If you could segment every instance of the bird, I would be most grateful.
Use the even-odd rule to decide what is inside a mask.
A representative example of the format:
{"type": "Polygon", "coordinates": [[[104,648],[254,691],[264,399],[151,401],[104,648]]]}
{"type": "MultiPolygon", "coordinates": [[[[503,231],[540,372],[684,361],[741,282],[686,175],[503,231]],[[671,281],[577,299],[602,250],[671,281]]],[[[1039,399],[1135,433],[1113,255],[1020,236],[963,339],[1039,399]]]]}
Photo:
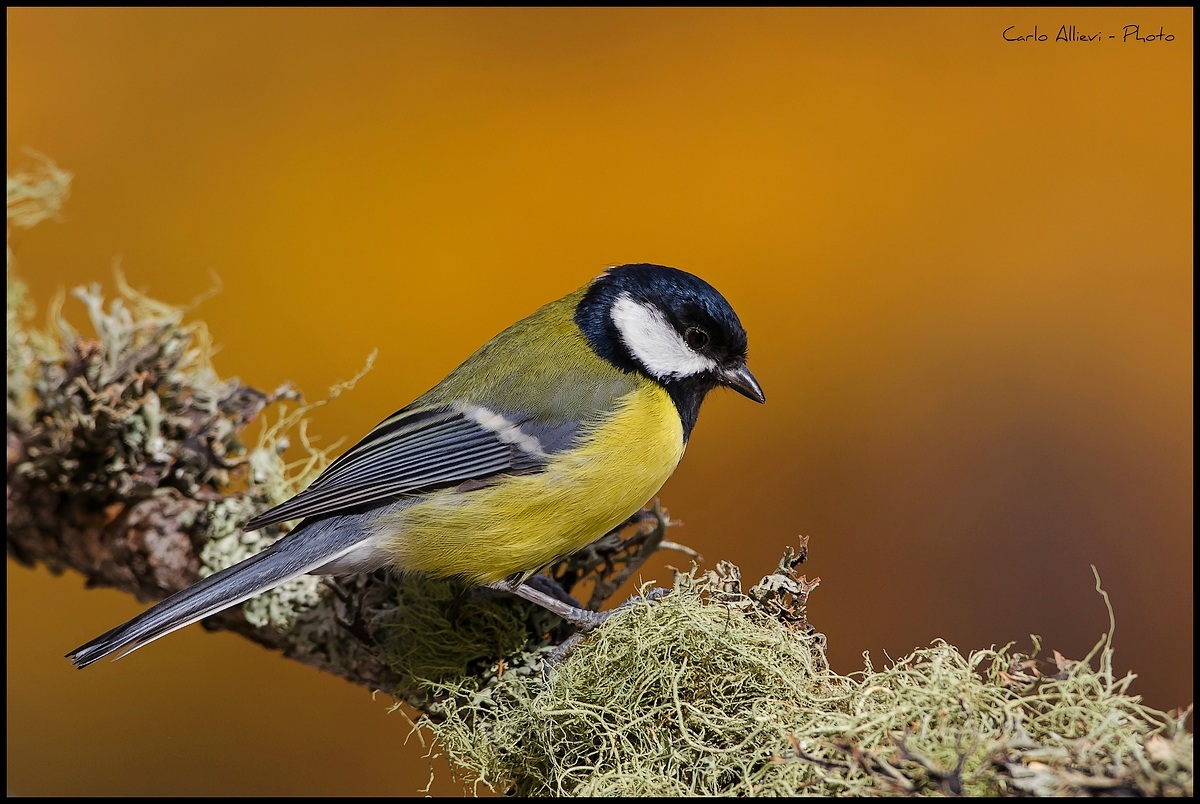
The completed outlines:
{"type": "Polygon", "coordinates": [[[707,393],[724,386],[762,404],[764,392],[747,366],[747,334],[731,305],[713,286],[689,272],[661,265],[640,263],[612,266],[574,292],[545,305],[492,338],[430,390],[377,425],[292,498],[248,520],[246,530],[300,520],[292,530],[259,553],[204,578],[66,655],[80,669],[114,653],[116,659],[175,631],[304,574],[343,576],[386,567],[513,592],[586,629],[601,619],[528,582],[540,569],[581,549],[629,518],[656,494],[680,463],[707,393]]]}

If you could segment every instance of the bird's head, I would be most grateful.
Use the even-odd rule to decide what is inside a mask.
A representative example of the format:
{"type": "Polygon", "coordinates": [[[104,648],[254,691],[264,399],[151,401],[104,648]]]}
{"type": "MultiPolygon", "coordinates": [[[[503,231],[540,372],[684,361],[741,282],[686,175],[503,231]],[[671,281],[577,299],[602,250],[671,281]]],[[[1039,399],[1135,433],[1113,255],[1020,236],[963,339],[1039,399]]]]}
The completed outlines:
{"type": "Polygon", "coordinates": [[[640,372],[669,391],[689,433],[703,397],[715,387],[726,386],[759,403],[766,401],[760,386],[746,366],[747,335],[736,313],[722,295],[706,282],[682,270],[651,264],[632,264],[612,267],[592,282],[576,309],[575,319],[595,352],[623,370],[640,372]]]}

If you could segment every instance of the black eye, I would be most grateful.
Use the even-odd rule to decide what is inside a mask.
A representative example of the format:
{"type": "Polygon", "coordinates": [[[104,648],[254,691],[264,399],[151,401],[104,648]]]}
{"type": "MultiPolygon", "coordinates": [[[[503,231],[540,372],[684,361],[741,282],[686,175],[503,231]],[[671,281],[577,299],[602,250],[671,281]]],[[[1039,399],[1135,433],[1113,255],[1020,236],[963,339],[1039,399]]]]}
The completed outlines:
{"type": "Polygon", "coordinates": [[[699,327],[689,327],[684,334],[684,338],[688,346],[695,351],[699,351],[706,347],[710,341],[709,334],[699,327]]]}

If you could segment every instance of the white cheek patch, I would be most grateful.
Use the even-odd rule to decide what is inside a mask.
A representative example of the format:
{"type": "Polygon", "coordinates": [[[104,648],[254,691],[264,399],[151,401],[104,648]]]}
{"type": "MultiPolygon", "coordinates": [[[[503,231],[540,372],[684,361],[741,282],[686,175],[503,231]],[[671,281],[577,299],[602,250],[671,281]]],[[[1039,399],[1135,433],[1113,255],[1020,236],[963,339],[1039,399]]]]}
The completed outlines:
{"type": "Polygon", "coordinates": [[[653,376],[661,380],[690,376],[718,368],[715,361],[692,350],[660,311],[653,307],[634,300],[629,294],[621,294],[611,308],[611,317],[625,345],[637,361],[653,376]]]}

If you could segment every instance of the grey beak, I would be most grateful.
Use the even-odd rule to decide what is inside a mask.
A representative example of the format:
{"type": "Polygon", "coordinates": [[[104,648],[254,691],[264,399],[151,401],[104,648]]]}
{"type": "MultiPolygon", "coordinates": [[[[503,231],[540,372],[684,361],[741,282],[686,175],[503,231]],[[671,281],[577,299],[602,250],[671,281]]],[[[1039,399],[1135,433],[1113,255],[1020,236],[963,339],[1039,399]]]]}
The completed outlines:
{"type": "Polygon", "coordinates": [[[722,384],[735,390],[748,398],[760,403],[765,403],[765,396],[758,382],[746,366],[742,364],[732,369],[725,369],[718,373],[722,384]]]}

